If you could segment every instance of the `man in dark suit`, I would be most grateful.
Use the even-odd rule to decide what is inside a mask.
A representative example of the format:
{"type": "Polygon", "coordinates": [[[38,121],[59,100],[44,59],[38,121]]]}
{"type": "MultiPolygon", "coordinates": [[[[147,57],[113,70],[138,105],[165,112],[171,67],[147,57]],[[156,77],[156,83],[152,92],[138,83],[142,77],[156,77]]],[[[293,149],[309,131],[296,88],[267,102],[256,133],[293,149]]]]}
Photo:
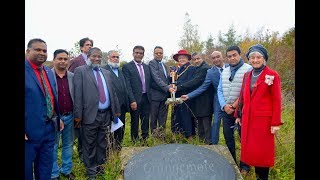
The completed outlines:
{"type": "MultiPolygon", "coordinates": [[[[82,38],[79,42],[81,54],[78,56],[70,60],[70,65],[68,69],[68,71],[72,72],[73,73],[75,69],[76,68],[80,66],[85,65],[89,62],[87,55],[90,49],[93,45],[93,40],[92,40],[87,37],[86,38],[82,38]]],[[[83,160],[82,153],[82,144],[81,131],[82,131],[81,127],[74,129],[74,135],[75,139],[78,139],[78,146],[77,148],[79,157],[81,161],[83,160]]]]}
{"type": "Polygon", "coordinates": [[[47,66],[43,66],[43,64],[47,59],[47,47],[46,42],[41,39],[31,39],[28,43],[26,52],[25,69],[25,180],[34,180],[33,173],[36,180],[49,179],[51,178],[51,174],[53,162],[53,156],[55,140],[55,130],[62,131],[64,123],[60,120],[60,116],[57,99],[56,85],[53,72],[47,66]]]}
{"type": "Polygon", "coordinates": [[[228,67],[229,65],[223,62],[223,57],[221,52],[219,51],[214,51],[211,55],[212,61],[214,66],[208,70],[204,81],[200,87],[186,95],[182,95],[181,97],[184,101],[188,99],[192,99],[198,96],[207,91],[210,86],[214,88],[210,91],[212,95],[213,93],[213,106],[214,118],[214,122],[211,129],[212,129],[212,143],[214,144],[218,144],[219,138],[219,131],[221,123],[222,114],[223,110],[222,112],[218,99],[217,94],[217,88],[219,83],[220,75],[224,68],[228,67]]]}
{"type": "MultiPolygon", "coordinates": [[[[196,126],[198,130],[198,135],[200,139],[201,140],[202,140],[207,144],[212,144],[211,137],[211,131],[212,117],[213,109],[212,111],[213,101],[213,92],[212,94],[213,89],[212,84],[206,91],[196,98],[191,100],[191,107],[190,107],[192,111],[194,116],[192,116],[192,121],[196,126]]],[[[210,67],[202,58],[202,54],[197,52],[195,52],[191,55],[193,63],[195,64],[196,68],[194,75],[194,79],[190,81],[194,84],[195,84],[195,88],[199,87],[203,82],[205,79],[207,72],[207,70],[211,68],[210,67]]]]}
{"type": "Polygon", "coordinates": [[[114,50],[110,50],[107,55],[108,60],[108,64],[106,66],[102,67],[111,72],[111,79],[112,83],[115,88],[121,109],[121,114],[120,119],[123,123],[124,125],[120,128],[115,131],[114,132],[114,139],[111,139],[111,141],[114,140],[113,147],[117,150],[121,150],[121,143],[123,142],[125,127],[125,120],[126,112],[129,112],[130,108],[129,107],[129,99],[126,85],[125,78],[121,69],[120,68],[119,54],[118,52],[114,50]]]}
{"type": "Polygon", "coordinates": [[[163,48],[157,45],[154,49],[154,59],[149,62],[149,65],[152,78],[151,81],[151,117],[151,121],[150,125],[152,134],[156,136],[161,134],[165,131],[167,115],[168,111],[168,107],[165,103],[169,96],[169,92],[173,92],[174,90],[170,85],[170,76],[167,65],[162,62],[163,56],[163,48]]]}
{"type": "Polygon", "coordinates": [[[102,57],[102,52],[98,47],[94,47],[89,50],[88,55],[90,61],[89,65],[80,66],[75,69],[74,76],[74,111],[75,127],[82,126],[82,142],[83,160],[86,170],[86,174],[88,178],[94,179],[97,174],[103,174],[104,170],[102,165],[106,162],[106,153],[107,145],[106,132],[108,132],[110,128],[112,120],[117,122],[117,119],[120,115],[120,108],[116,93],[111,81],[111,73],[103,68],[100,68],[102,57]]]}
{"type": "Polygon", "coordinates": [[[139,124],[139,117],[141,120],[141,126],[142,134],[141,132],[142,139],[141,139],[144,143],[149,134],[149,117],[150,109],[151,93],[150,88],[151,76],[149,66],[142,62],[144,55],[144,51],[145,51],[143,46],[135,46],[133,49],[133,55],[134,59],[130,62],[124,65],[122,70],[126,79],[129,96],[130,105],[131,111],[130,109],[131,121],[131,138],[134,143],[139,138],[138,134],[139,124]]]}

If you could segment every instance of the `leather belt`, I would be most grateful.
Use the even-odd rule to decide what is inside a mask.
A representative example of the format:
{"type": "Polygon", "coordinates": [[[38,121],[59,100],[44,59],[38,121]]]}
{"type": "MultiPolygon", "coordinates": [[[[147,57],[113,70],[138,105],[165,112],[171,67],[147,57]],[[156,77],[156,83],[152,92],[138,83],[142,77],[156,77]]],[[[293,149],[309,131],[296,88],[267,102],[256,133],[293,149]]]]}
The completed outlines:
{"type": "Polygon", "coordinates": [[[67,116],[73,113],[71,112],[73,111],[68,111],[70,112],[65,112],[60,115],[64,116],[67,116]]]}
{"type": "Polygon", "coordinates": [[[99,114],[100,113],[104,113],[108,111],[109,109],[110,111],[110,107],[106,109],[98,109],[99,114]]]}

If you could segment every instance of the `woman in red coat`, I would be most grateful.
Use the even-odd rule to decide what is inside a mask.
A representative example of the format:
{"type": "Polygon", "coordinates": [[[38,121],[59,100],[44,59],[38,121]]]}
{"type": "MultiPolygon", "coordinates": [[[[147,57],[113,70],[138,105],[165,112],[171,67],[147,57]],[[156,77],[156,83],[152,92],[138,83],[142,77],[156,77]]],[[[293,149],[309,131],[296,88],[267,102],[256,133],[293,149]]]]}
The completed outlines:
{"type": "Polygon", "coordinates": [[[267,50],[262,45],[258,44],[250,47],[248,52],[246,55],[253,69],[245,74],[243,80],[242,91],[239,98],[239,111],[235,115],[237,118],[236,122],[241,126],[241,161],[249,165],[254,166],[257,179],[268,179],[269,169],[270,167],[274,166],[275,156],[275,135],[283,123],[281,121],[281,91],[280,78],[277,72],[269,68],[266,64],[268,57],[267,50]]]}

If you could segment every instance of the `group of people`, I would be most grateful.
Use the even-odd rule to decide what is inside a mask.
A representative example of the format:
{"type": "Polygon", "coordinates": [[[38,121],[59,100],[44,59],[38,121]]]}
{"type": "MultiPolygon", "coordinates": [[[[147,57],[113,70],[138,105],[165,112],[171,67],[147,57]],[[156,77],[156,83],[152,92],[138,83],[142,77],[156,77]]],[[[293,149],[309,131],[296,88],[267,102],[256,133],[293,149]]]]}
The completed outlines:
{"type": "Polygon", "coordinates": [[[201,51],[190,54],[185,50],[180,50],[172,57],[179,64],[179,68],[170,68],[162,61],[164,52],[162,46],[156,46],[153,51],[154,57],[147,65],[143,60],[145,50],[143,46],[138,45],[134,47],[132,52],[133,60],[120,67],[119,51],[111,50],[107,53],[107,65],[101,65],[102,57],[102,49],[93,46],[93,40],[86,38],[79,40],[81,55],[70,60],[69,54],[66,50],[60,49],[55,50],[53,55],[53,69],[48,68],[42,64],[47,60],[47,43],[41,39],[36,38],[29,41],[27,47],[25,65],[25,179],[58,179],[61,175],[69,179],[75,179],[72,169],[73,144],[77,138],[79,159],[84,163],[87,179],[95,179],[97,175],[104,173],[104,165],[107,160],[107,149],[111,147],[120,152],[124,136],[126,113],[130,112],[131,122],[130,134],[133,143],[139,141],[142,145],[146,145],[149,134],[165,133],[168,112],[167,99],[173,93],[185,102],[173,105],[171,120],[171,129],[174,134],[180,133],[190,140],[196,135],[207,144],[218,144],[220,124],[223,123],[223,133],[228,148],[236,163],[234,127],[239,127],[241,139],[241,145],[240,168],[242,172],[248,172],[251,165],[255,167],[256,176],[262,179],[268,179],[269,167],[274,166],[274,134],[278,131],[281,124],[281,95],[280,78],[278,74],[267,66],[268,54],[266,49],[259,44],[252,46],[246,55],[249,64],[244,62],[240,55],[242,50],[237,46],[231,46],[226,51],[226,63],[220,51],[214,51],[211,55],[213,66],[208,65],[202,58],[201,51]],[[112,133],[112,145],[108,139],[112,122],[117,124],[119,120],[123,122],[123,126],[112,133]],[[58,163],[58,148],[61,142],[61,163],[58,163]]]}

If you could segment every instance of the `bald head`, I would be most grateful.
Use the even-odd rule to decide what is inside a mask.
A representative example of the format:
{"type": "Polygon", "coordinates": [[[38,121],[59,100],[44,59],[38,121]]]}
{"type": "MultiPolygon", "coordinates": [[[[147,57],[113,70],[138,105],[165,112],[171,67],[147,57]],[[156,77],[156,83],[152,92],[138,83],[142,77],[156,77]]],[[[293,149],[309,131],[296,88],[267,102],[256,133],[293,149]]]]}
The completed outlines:
{"type": "Polygon", "coordinates": [[[213,62],[213,65],[217,66],[221,68],[223,65],[224,64],[223,61],[222,53],[219,51],[213,51],[211,55],[211,58],[213,62]]]}

